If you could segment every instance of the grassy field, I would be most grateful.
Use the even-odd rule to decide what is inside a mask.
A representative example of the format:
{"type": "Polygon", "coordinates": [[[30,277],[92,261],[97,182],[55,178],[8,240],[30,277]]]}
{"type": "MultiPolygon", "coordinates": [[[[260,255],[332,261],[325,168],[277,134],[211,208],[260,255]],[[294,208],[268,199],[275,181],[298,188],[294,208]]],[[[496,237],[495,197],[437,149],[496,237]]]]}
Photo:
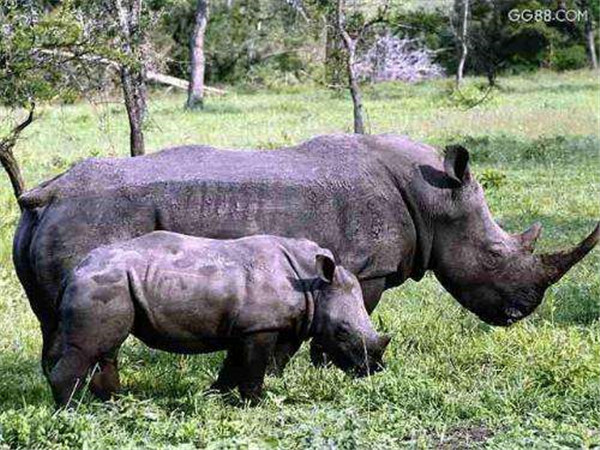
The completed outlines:
{"type": "MultiPolygon", "coordinates": [[[[387,292],[374,317],[377,325],[395,336],[387,353],[388,370],[368,379],[354,381],[333,368],[315,369],[310,364],[306,345],[282,378],[267,378],[267,398],[255,409],[206,392],[224,355],[178,356],[150,350],[130,339],[122,352],[123,393],[117,400],[104,405],[83,397],[74,410],[56,412],[38,362],[41,344],[37,324],[14,273],[11,261],[11,241],[19,213],[5,177],[1,176],[0,189],[0,448],[329,448],[333,449],[422,448],[590,448],[600,445],[600,251],[595,251],[548,292],[545,302],[532,317],[506,330],[487,326],[459,306],[431,276],[387,292]]],[[[500,80],[500,87],[482,104],[466,110],[466,100],[449,93],[447,80],[415,85],[379,85],[364,92],[369,128],[371,133],[394,132],[436,145],[460,141],[473,151],[473,171],[485,186],[492,213],[511,231],[520,231],[537,219],[546,226],[539,246],[542,250],[574,243],[583,237],[600,217],[599,75],[587,71],[559,75],[542,73],[500,80]]],[[[347,96],[305,87],[279,92],[233,93],[221,98],[210,98],[205,112],[183,113],[183,96],[158,92],[152,94],[147,140],[150,149],[185,143],[205,143],[217,146],[273,149],[319,134],[349,130],[351,109],[347,96]]],[[[34,185],[90,155],[126,156],[128,127],[120,104],[99,102],[44,108],[42,117],[28,129],[17,150],[28,185],[34,185]]],[[[478,79],[465,86],[465,95],[476,97],[478,79]]]]}

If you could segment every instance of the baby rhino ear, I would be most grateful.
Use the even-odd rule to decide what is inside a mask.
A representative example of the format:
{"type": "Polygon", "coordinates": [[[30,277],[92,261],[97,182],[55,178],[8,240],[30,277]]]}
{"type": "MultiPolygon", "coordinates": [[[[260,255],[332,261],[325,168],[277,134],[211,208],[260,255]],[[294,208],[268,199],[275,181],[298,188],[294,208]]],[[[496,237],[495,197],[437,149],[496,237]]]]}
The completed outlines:
{"type": "Polygon", "coordinates": [[[316,269],[318,277],[327,283],[332,283],[334,278],[335,272],[336,267],[335,262],[332,258],[326,255],[322,254],[318,254],[316,257],[316,269]]]}

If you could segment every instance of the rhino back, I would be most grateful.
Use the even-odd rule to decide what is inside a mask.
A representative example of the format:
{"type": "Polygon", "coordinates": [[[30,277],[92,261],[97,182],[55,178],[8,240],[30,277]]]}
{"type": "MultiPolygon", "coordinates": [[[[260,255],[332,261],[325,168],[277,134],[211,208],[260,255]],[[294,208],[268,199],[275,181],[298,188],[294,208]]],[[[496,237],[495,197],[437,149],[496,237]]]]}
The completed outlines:
{"type": "Polygon", "coordinates": [[[188,236],[167,232],[155,232],[135,239],[96,250],[82,263],[83,269],[77,269],[75,273],[93,271],[96,280],[112,277],[117,265],[126,271],[130,280],[132,299],[136,306],[136,335],[156,344],[161,338],[180,342],[191,341],[200,336],[211,339],[226,338],[236,334],[290,328],[300,319],[304,310],[304,293],[297,275],[315,277],[314,262],[316,253],[329,253],[313,243],[282,239],[270,236],[256,236],[234,240],[215,240],[188,236]],[[312,261],[312,269],[307,265],[306,261],[312,261]]]}
{"type": "Polygon", "coordinates": [[[400,271],[402,280],[410,275],[410,267],[415,251],[416,231],[403,197],[398,190],[398,184],[411,177],[415,159],[428,154],[429,150],[392,138],[366,138],[351,136],[324,136],[292,148],[273,151],[224,151],[203,147],[180,147],[144,157],[119,160],[94,160],[72,170],[41,188],[50,193],[51,203],[37,210],[36,230],[25,253],[15,258],[27,258],[31,255],[35,261],[35,277],[51,298],[55,298],[61,277],[93,248],[145,234],[155,230],[168,230],[190,235],[226,239],[261,233],[309,239],[332,250],[338,261],[362,279],[380,277],[400,271]],[[387,159],[392,152],[397,160],[392,175],[387,159]]]}

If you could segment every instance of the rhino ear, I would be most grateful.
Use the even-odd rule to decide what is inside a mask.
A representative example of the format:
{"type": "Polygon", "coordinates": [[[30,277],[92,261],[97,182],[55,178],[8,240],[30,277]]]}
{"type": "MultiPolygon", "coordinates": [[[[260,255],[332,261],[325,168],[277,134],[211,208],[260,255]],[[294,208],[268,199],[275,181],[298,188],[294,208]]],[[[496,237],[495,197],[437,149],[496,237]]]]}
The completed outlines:
{"type": "Polygon", "coordinates": [[[327,283],[332,283],[334,278],[335,272],[336,267],[335,262],[332,258],[326,255],[322,254],[318,254],[316,257],[316,270],[319,277],[321,279],[327,283]]]}
{"type": "Polygon", "coordinates": [[[445,148],[444,168],[449,178],[459,185],[463,185],[470,178],[470,174],[468,166],[469,158],[469,153],[467,149],[460,145],[450,145],[445,148]]]}

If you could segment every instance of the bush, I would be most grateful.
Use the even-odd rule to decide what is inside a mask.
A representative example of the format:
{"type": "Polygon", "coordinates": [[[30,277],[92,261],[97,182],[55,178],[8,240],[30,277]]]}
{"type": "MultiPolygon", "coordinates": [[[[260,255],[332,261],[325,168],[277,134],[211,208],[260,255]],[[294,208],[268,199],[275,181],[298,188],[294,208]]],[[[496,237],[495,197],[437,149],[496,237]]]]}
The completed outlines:
{"type": "Polygon", "coordinates": [[[433,62],[435,54],[429,49],[418,44],[417,40],[401,39],[387,33],[378,37],[357,62],[356,66],[360,79],[376,82],[400,80],[398,81],[414,82],[441,77],[444,73],[442,67],[433,62]]]}
{"type": "Polygon", "coordinates": [[[585,48],[581,45],[573,45],[568,47],[556,49],[550,56],[550,64],[552,68],[559,71],[579,69],[587,66],[588,60],[585,48]]]}
{"type": "Polygon", "coordinates": [[[445,96],[441,100],[441,105],[467,109],[472,108],[481,104],[488,103],[495,97],[492,88],[485,84],[477,83],[463,83],[461,87],[457,89],[455,82],[448,80],[445,87],[445,96]]]}
{"type": "Polygon", "coordinates": [[[503,172],[492,168],[484,169],[478,177],[479,182],[484,189],[487,190],[497,189],[503,185],[506,179],[506,174],[503,172]]]}

